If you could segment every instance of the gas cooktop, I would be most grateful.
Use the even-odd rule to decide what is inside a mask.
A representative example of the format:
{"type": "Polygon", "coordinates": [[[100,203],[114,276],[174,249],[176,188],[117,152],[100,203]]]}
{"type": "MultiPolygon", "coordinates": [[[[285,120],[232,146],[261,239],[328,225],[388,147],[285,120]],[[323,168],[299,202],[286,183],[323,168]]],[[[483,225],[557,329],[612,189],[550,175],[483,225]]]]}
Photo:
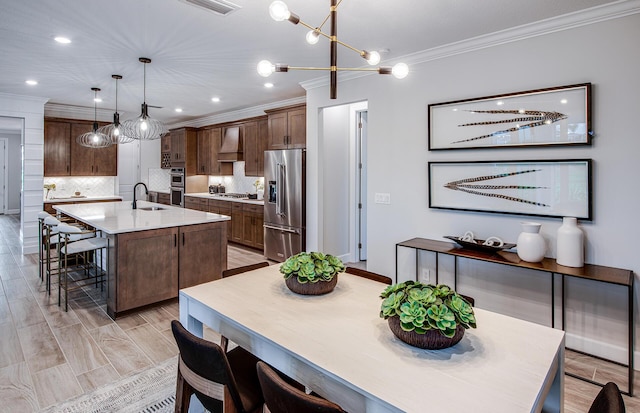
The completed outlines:
{"type": "Polygon", "coordinates": [[[248,198],[248,195],[245,193],[220,193],[216,194],[212,194],[210,195],[222,197],[237,198],[248,198]]]}

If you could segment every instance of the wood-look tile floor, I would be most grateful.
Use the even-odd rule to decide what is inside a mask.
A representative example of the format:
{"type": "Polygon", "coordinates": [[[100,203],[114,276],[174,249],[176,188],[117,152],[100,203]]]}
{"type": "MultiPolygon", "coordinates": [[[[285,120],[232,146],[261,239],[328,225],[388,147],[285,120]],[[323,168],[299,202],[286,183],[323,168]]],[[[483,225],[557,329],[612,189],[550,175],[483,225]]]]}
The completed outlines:
{"type": "MultiPolygon", "coordinates": [[[[86,287],[71,294],[69,312],[65,311],[57,306],[57,294],[48,295],[38,277],[37,254],[22,255],[19,234],[19,215],[0,215],[0,412],[35,412],[118,380],[123,377],[158,364],[178,353],[170,329],[170,321],[180,317],[177,300],[133,313],[113,321],[106,314],[104,297],[99,289],[86,287]]],[[[600,387],[565,376],[565,411],[569,413],[586,412],[600,387]]],[[[618,377],[625,372],[595,360],[567,352],[567,368],[576,368],[597,378],[618,377]]],[[[228,246],[228,267],[232,268],[265,260],[261,254],[241,247],[228,246]]],[[[640,398],[624,396],[628,412],[640,412],[640,398]]],[[[205,338],[218,342],[220,337],[210,329],[205,329],[205,338]]],[[[635,388],[640,392],[640,380],[636,380],[635,388]]]]}

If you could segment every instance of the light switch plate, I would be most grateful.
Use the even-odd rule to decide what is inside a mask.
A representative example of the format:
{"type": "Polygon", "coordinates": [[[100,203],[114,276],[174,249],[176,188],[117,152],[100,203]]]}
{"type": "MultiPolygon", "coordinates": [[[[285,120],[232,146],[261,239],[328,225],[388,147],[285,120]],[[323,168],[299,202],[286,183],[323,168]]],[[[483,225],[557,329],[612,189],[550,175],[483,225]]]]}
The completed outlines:
{"type": "Polygon", "coordinates": [[[375,193],[374,200],[375,204],[390,204],[390,194],[388,193],[375,193]]]}

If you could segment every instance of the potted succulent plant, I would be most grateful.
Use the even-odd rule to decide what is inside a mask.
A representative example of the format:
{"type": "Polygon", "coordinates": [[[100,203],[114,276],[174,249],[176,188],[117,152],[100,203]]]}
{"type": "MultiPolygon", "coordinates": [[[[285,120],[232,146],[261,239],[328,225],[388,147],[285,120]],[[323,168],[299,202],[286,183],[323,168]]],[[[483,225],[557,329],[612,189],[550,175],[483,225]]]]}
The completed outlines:
{"type": "Polygon", "coordinates": [[[449,347],[454,345],[462,339],[465,329],[476,328],[476,321],[472,306],[467,300],[446,285],[430,285],[412,281],[406,281],[386,288],[381,294],[383,301],[381,305],[380,317],[388,320],[389,326],[393,333],[401,340],[407,343],[421,348],[438,349],[449,347]]]}
{"type": "Polygon", "coordinates": [[[288,258],[280,267],[280,271],[284,276],[285,282],[289,289],[297,293],[307,295],[315,295],[324,294],[332,291],[337,282],[337,274],[345,270],[344,264],[339,258],[331,255],[318,252],[302,252],[288,258]]]}

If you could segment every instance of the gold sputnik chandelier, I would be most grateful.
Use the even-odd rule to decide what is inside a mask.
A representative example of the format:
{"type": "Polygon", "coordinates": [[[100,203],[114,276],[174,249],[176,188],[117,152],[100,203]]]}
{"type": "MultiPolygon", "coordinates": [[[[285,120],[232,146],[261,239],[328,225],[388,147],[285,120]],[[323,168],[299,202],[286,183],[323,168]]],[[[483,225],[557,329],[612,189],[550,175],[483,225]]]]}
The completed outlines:
{"type": "Polygon", "coordinates": [[[299,16],[289,11],[287,6],[283,1],[277,0],[269,6],[269,12],[272,18],[277,21],[287,20],[296,25],[299,24],[311,30],[307,34],[306,39],[309,44],[316,44],[322,35],[330,40],[330,67],[299,67],[280,64],[273,64],[267,60],[263,60],[258,63],[257,69],[259,74],[265,77],[269,76],[274,72],[287,72],[291,70],[325,70],[330,71],[330,99],[337,99],[337,71],[370,71],[382,74],[392,74],[400,80],[408,75],[408,66],[403,63],[399,63],[392,67],[362,68],[340,68],[337,64],[337,44],[341,45],[356,52],[372,66],[377,65],[380,61],[380,56],[378,52],[374,51],[359,50],[337,39],[337,7],[343,0],[331,0],[330,12],[319,27],[314,27],[302,21],[299,16]],[[322,27],[330,19],[330,34],[323,33],[322,27]]]}

